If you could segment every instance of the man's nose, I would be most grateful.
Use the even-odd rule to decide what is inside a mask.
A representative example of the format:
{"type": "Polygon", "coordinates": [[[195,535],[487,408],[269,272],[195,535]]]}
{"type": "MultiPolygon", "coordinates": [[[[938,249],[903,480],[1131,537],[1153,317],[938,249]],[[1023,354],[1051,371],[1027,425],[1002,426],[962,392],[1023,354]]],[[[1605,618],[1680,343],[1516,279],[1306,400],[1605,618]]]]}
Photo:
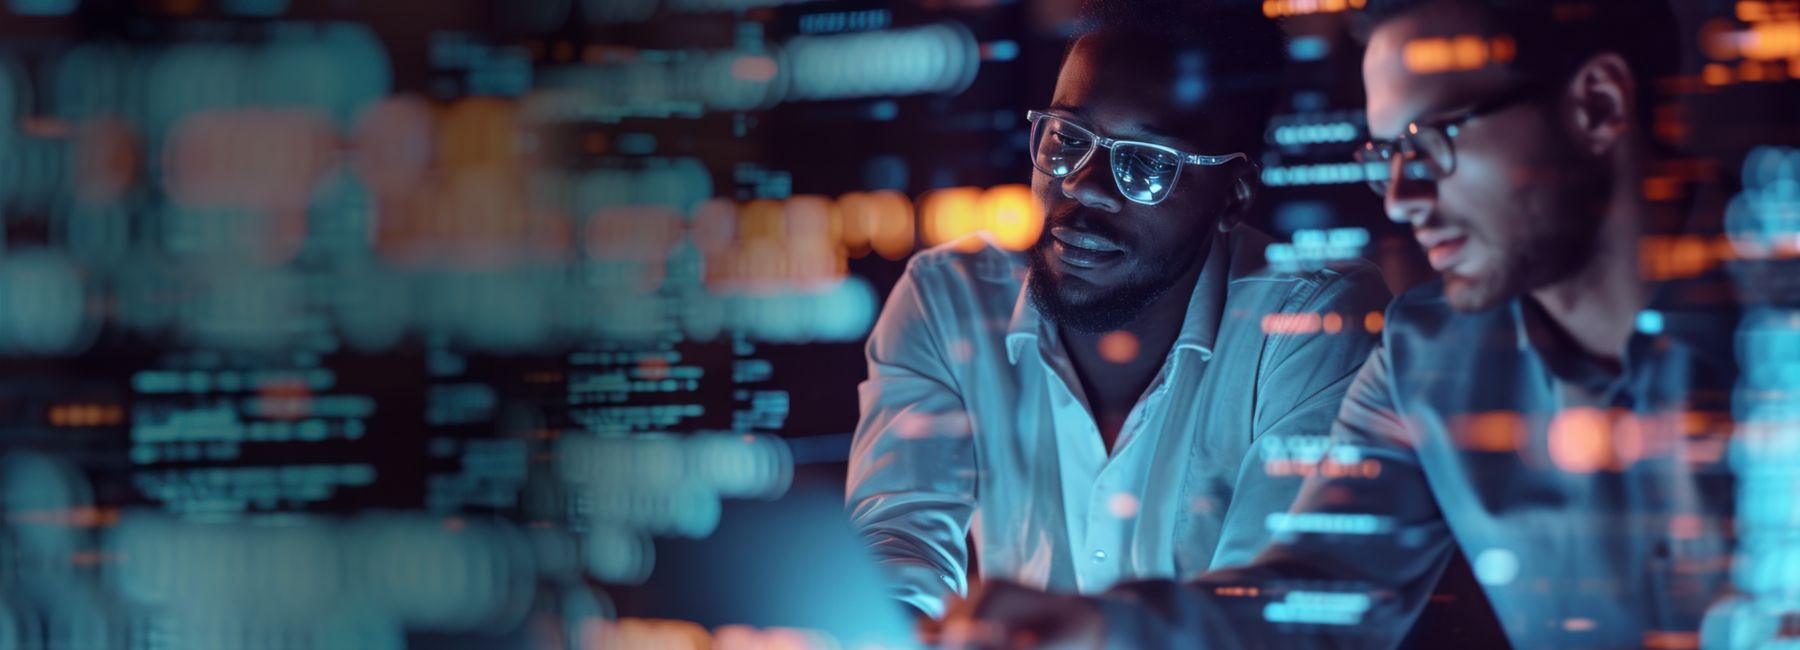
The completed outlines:
{"type": "Polygon", "coordinates": [[[1391,162],[1389,181],[1384,199],[1384,207],[1388,217],[1393,222],[1417,226],[1422,225],[1434,208],[1437,198],[1437,181],[1411,178],[1404,172],[1406,161],[1403,156],[1396,155],[1391,162]]]}
{"type": "Polygon", "coordinates": [[[1093,157],[1079,169],[1060,179],[1061,192],[1066,197],[1076,200],[1086,207],[1113,213],[1119,212],[1123,206],[1123,199],[1119,194],[1113,181],[1104,151],[1096,151],[1093,157]]]}

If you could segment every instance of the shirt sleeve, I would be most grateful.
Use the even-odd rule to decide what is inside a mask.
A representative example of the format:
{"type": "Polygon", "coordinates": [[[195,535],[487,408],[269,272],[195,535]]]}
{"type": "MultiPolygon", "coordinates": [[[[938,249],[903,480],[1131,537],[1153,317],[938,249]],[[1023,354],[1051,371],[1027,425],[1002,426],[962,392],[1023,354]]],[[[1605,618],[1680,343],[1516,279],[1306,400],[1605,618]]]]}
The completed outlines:
{"type": "Polygon", "coordinates": [[[1212,570],[1249,563],[1270,541],[1269,516],[1288,512],[1299,492],[1304,473],[1323,448],[1348,388],[1379,340],[1363,326],[1365,314],[1382,310],[1392,297],[1374,267],[1362,267],[1347,274],[1338,274],[1283,306],[1283,312],[1336,316],[1338,327],[1311,333],[1271,335],[1262,372],[1258,372],[1251,444],[1239,464],[1230,499],[1222,521],[1220,540],[1210,565],[1212,570]]]}
{"type": "Polygon", "coordinates": [[[1369,358],[1348,389],[1332,431],[1325,462],[1303,484],[1292,510],[1269,518],[1273,542],[1245,566],[1210,572],[1189,582],[1145,581],[1117,586],[1097,601],[1106,623],[1107,647],[1288,648],[1393,648],[1405,637],[1450,558],[1453,542],[1421,471],[1412,432],[1398,413],[1386,353],[1379,347],[1369,358]]]}
{"type": "Polygon", "coordinates": [[[917,259],[891,293],[866,346],[869,378],[859,386],[861,416],[854,434],[847,478],[847,504],[853,525],[865,539],[892,580],[897,599],[933,617],[943,617],[949,594],[964,595],[967,590],[967,535],[975,507],[976,465],[971,423],[955,379],[945,360],[945,341],[916,285],[917,259]]]}

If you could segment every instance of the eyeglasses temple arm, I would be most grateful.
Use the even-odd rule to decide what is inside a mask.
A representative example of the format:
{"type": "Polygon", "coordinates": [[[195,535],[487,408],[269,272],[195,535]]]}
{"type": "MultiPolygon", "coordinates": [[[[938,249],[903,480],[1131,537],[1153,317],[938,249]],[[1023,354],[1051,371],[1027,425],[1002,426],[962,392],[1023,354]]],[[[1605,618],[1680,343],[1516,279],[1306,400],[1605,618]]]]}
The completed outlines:
{"type": "Polygon", "coordinates": [[[1245,153],[1240,152],[1224,155],[1212,155],[1188,154],[1185,158],[1184,162],[1191,164],[1207,165],[1214,166],[1225,164],[1235,159],[1241,158],[1248,162],[1251,160],[1245,153]]]}

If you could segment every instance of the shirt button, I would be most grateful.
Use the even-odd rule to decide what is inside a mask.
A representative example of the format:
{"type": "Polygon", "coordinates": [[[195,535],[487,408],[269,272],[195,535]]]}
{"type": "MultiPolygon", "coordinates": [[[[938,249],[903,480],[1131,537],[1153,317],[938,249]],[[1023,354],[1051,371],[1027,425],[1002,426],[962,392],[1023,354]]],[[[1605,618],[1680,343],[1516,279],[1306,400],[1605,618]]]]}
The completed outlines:
{"type": "Polygon", "coordinates": [[[1104,562],[1107,556],[1106,552],[1102,550],[1095,550],[1093,553],[1094,562],[1099,563],[1104,562]]]}

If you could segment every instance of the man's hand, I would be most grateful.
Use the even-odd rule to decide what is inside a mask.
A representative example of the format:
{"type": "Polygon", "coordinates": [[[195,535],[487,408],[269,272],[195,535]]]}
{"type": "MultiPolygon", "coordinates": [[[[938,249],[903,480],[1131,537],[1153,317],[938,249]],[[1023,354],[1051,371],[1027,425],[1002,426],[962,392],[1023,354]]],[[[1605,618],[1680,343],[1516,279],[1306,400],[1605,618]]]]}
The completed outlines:
{"type": "Polygon", "coordinates": [[[953,603],[942,626],[940,640],[943,648],[954,650],[1044,648],[1053,650],[1102,648],[1105,623],[1094,601],[1079,596],[1047,593],[1004,581],[988,581],[974,586],[969,598],[953,603]]]}

